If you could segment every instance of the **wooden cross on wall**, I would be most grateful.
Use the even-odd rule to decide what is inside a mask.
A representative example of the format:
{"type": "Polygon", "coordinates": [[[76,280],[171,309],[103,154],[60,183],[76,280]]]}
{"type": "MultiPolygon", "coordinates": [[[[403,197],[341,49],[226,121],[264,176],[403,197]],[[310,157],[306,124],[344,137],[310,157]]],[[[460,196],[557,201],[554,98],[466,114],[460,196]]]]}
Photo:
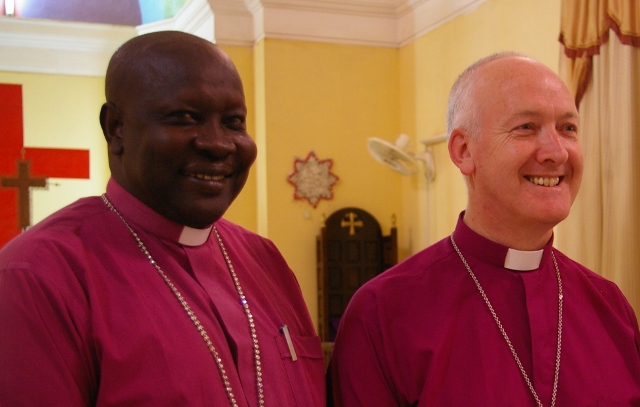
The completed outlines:
{"type": "Polygon", "coordinates": [[[14,187],[18,189],[19,224],[23,230],[31,225],[30,212],[30,206],[29,187],[47,187],[47,177],[30,177],[30,169],[31,165],[29,160],[23,158],[17,161],[17,165],[18,177],[3,177],[0,184],[4,187],[14,187]]]}
{"type": "Polygon", "coordinates": [[[41,180],[49,177],[68,178],[89,178],[89,150],[38,148],[24,147],[23,134],[22,86],[13,84],[0,84],[0,105],[3,109],[0,113],[0,177],[3,181],[0,185],[0,248],[27,227],[30,226],[29,186],[24,186],[30,182],[36,182],[42,184],[41,180]]]}

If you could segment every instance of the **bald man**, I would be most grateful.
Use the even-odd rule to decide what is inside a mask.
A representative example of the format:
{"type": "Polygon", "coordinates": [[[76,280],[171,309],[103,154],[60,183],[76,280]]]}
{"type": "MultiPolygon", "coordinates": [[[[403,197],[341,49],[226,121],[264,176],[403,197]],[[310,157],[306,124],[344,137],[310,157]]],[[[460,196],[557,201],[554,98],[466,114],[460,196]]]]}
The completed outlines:
{"type": "Polygon", "coordinates": [[[246,108],[241,79],[229,57],[215,45],[200,38],[180,32],[159,32],[134,38],[118,49],[111,59],[106,76],[106,102],[100,111],[100,122],[107,142],[111,176],[103,196],[82,199],[55,213],[6,245],[0,252],[0,404],[10,406],[324,406],[324,355],[294,275],[273,243],[221,218],[243,187],[256,156],[256,146],[246,130],[246,108]]]}
{"type": "Polygon", "coordinates": [[[640,406],[640,335],[635,314],[616,285],[573,261],[552,247],[554,226],[567,217],[580,186],[583,164],[578,133],[579,116],[572,96],[558,76],[546,66],[522,55],[502,52],[479,61],[463,72],[451,90],[448,114],[448,146],[451,159],[465,177],[468,190],[468,203],[452,234],[367,283],[353,297],[339,327],[331,363],[335,405],[348,407],[433,406],[640,406]]]}

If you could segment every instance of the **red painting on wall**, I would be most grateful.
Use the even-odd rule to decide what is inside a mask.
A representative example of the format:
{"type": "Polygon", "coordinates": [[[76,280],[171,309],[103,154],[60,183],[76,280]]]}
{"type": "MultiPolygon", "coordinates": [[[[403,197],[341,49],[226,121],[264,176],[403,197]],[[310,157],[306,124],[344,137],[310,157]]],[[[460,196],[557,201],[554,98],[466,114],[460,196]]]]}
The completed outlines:
{"type": "Polygon", "coordinates": [[[22,86],[15,84],[0,84],[0,105],[4,109],[0,115],[0,247],[4,246],[9,240],[16,236],[30,225],[29,202],[29,189],[35,187],[46,187],[46,179],[50,177],[63,178],[89,178],[89,150],[41,148],[24,147],[23,129],[22,86]]]}

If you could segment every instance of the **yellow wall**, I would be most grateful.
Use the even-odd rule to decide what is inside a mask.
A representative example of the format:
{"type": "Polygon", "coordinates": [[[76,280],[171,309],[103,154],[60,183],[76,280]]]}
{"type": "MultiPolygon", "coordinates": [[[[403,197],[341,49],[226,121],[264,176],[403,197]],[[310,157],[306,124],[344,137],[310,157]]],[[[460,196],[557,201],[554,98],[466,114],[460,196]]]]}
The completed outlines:
{"type": "Polygon", "coordinates": [[[317,294],[315,239],[321,228],[323,215],[328,216],[336,210],[346,206],[356,206],[368,211],[379,220],[384,234],[388,233],[394,212],[402,221],[400,175],[377,163],[369,154],[366,147],[368,137],[396,138],[399,128],[398,50],[391,49],[267,39],[264,44],[264,73],[266,80],[265,94],[268,227],[267,236],[275,242],[297,275],[312,315],[317,315],[317,294]],[[287,182],[287,176],[294,170],[294,158],[304,159],[313,150],[319,159],[333,159],[332,172],[340,178],[333,190],[334,200],[321,200],[315,209],[305,200],[294,200],[294,187],[287,182]]]}

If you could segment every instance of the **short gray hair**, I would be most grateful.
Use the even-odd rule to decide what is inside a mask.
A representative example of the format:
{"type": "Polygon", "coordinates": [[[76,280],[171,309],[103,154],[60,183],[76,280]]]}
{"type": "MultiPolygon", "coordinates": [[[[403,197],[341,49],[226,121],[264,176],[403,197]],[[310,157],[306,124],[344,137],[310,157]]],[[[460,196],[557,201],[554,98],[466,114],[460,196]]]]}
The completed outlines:
{"type": "Polygon", "coordinates": [[[478,102],[472,98],[472,92],[476,79],[476,73],[480,67],[490,62],[505,58],[515,57],[530,58],[525,55],[514,52],[500,52],[488,56],[477,61],[465,69],[455,82],[451,89],[448,102],[447,121],[447,135],[450,135],[452,130],[459,127],[464,128],[473,136],[477,135],[479,122],[476,116],[475,104],[478,102]]]}

